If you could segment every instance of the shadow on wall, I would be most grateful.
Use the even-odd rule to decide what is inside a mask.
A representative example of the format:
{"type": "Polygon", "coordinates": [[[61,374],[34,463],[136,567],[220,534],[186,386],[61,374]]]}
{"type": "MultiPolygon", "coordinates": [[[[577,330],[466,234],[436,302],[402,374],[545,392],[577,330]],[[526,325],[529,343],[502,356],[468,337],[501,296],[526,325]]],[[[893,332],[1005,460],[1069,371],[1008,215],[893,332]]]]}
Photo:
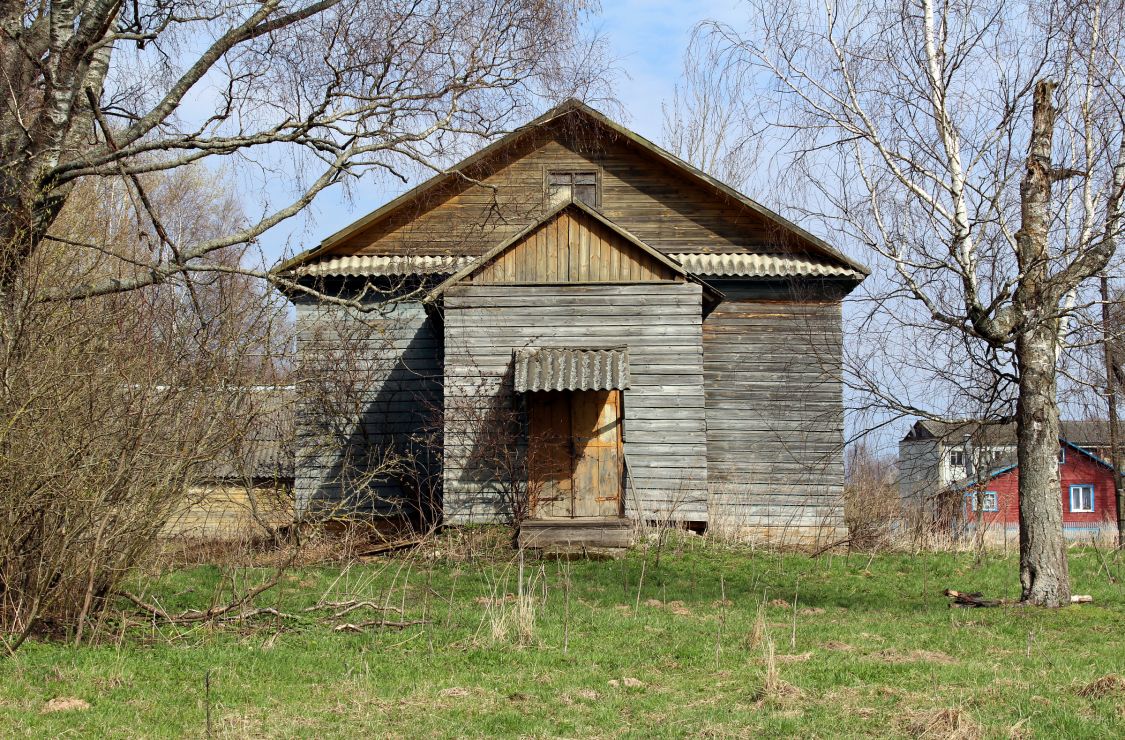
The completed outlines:
{"type": "Polygon", "coordinates": [[[440,338],[431,318],[427,317],[400,349],[393,344],[385,350],[386,362],[380,367],[360,369],[349,380],[318,384],[312,379],[312,392],[302,406],[303,424],[314,431],[314,447],[302,450],[300,470],[307,471],[327,462],[327,469],[314,481],[308,502],[308,513],[318,517],[367,516],[404,518],[421,529],[438,522],[441,514],[442,411],[443,403],[440,338]]]}

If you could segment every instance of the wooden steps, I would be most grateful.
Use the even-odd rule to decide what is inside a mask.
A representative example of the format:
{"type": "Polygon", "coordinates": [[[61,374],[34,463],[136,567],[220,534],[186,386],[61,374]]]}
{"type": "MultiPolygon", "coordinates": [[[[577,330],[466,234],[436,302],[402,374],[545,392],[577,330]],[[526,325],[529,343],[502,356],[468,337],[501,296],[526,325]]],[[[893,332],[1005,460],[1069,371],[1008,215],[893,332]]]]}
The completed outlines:
{"type": "Polygon", "coordinates": [[[526,520],[521,525],[519,535],[519,543],[521,547],[539,549],[566,547],[625,548],[631,546],[633,533],[633,522],[623,518],[608,518],[593,517],[589,518],[546,519],[542,520],[526,520]]]}

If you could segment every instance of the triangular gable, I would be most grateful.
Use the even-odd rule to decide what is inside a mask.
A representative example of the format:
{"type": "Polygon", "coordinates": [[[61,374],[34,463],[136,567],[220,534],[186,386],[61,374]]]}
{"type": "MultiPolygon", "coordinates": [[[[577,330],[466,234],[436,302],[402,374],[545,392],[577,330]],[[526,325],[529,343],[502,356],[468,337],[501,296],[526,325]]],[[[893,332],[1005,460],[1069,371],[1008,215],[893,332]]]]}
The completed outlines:
{"type": "MultiPolygon", "coordinates": [[[[1018,468],[1018,463],[1011,463],[992,470],[979,481],[974,480],[964,483],[954,490],[963,491],[985,483],[1018,468]]],[[[1059,441],[1062,446],[1075,451],[1088,458],[1097,464],[1112,471],[1114,466],[1089,450],[1074,444],[1059,436],[1059,441]]]]}
{"type": "Polygon", "coordinates": [[[569,100],[480,150],[445,172],[440,173],[323,240],[320,245],[294,257],[275,268],[276,272],[285,272],[328,253],[349,239],[413,208],[426,196],[442,187],[479,176],[481,167],[536,130],[569,116],[579,116],[582,123],[620,137],[674,171],[682,181],[705,189],[732,202],[752,215],[792,236],[807,249],[850,267],[865,275],[870,273],[866,267],[852,260],[822,240],[776,213],[703,172],[577,100],[569,100]]]}
{"type": "Polygon", "coordinates": [[[425,300],[432,302],[442,295],[450,286],[468,282],[483,284],[529,284],[616,283],[662,281],[691,281],[703,285],[707,303],[716,303],[723,297],[720,292],[686,272],[680,264],[651,247],[582,202],[570,200],[560,203],[537,222],[494,248],[454,274],[433,289],[425,300]]]}

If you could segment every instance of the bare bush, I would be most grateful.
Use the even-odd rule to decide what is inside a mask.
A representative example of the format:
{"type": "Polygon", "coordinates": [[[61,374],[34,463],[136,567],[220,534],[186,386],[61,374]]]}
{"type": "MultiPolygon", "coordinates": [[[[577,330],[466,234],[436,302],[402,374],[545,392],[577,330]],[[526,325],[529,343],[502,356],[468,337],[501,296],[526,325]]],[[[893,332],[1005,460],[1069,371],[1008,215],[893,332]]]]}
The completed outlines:
{"type": "Polygon", "coordinates": [[[844,489],[844,512],[849,532],[850,544],[855,547],[876,549],[890,545],[902,523],[902,513],[893,460],[876,456],[868,446],[861,442],[855,444],[848,452],[847,478],[844,489]]]}

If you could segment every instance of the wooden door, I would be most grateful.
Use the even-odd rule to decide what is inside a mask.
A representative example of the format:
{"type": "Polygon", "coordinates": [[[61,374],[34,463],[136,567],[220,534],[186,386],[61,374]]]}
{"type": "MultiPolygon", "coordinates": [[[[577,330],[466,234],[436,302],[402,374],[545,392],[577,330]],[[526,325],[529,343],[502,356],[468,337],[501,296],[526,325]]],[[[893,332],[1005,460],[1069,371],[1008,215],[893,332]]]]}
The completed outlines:
{"type": "Polygon", "coordinates": [[[572,415],[572,428],[575,459],[573,481],[574,517],[615,517],[621,514],[623,479],[620,390],[577,392],[573,394],[572,415]]]}
{"type": "Polygon", "coordinates": [[[530,514],[536,518],[556,518],[573,516],[573,499],[572,495],[573,461],[571,430],[571,405],[570,392],[532,392],[528,397],[528,475],[530,514]]]}
{"type": "Polygon", "coordinates": [[[623,469],[621,391],[586,391],[566,392],[548,391],[529,394],[528,402],[529,436],[528,464],[531,516],[541,519],[580,517],[617,517],[622,515],[623,469]]]}

